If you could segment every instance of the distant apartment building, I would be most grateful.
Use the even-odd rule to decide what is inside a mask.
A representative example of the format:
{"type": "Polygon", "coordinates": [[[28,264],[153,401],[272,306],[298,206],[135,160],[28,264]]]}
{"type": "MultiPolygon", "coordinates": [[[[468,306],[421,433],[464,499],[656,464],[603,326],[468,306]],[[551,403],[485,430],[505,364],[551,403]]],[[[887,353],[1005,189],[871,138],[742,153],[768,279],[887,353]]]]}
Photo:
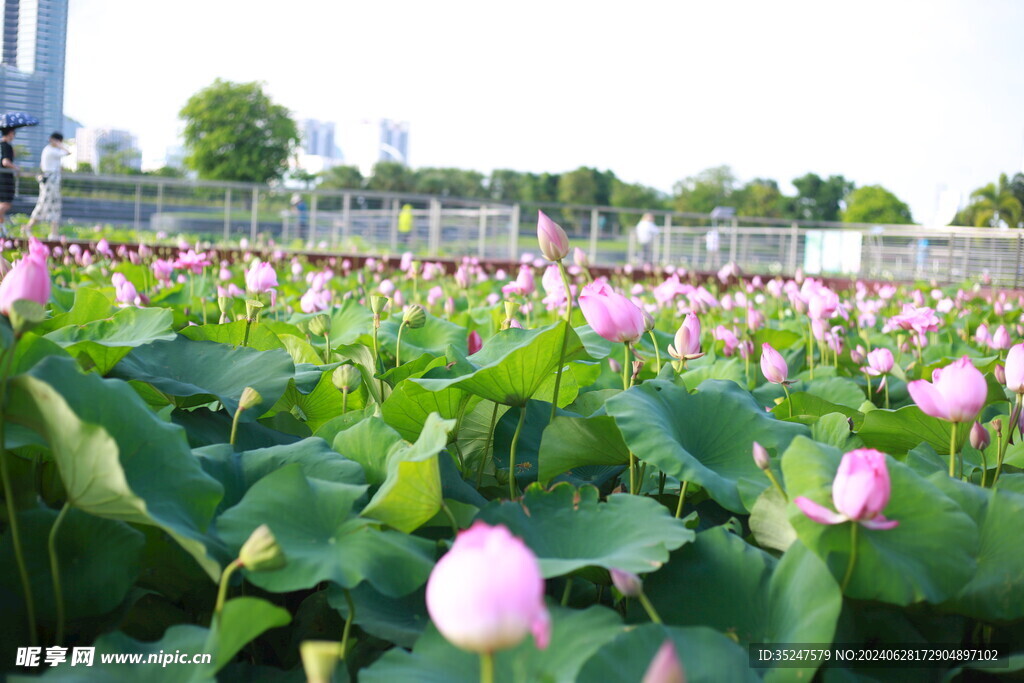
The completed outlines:
{"type": "Polygon", "coordinates": [[[29,166],[38,164],[39,156],[51,133],[62,129],[64,123],[63,106],[65,55],[68,10],[68,0],[4,0],[0,33],[0,103],[5,111],[22,111],[40,119],[40,125],[19,130],[16,144],[25,146],[32,160],[20,162],[29,166]]]}
{"type": "Polygon", "coordinates": [[[104,165],[103,160],[108,157],[116,157],[115,161],[118,166],[141,170],[141,153],[138,147],[136,137],[128,131],[124,130],[107,128],[79,128],[75,136],[77,163],[82,164],[89,164],[95,172],[103,172],[104,165]]]}
{"type": "Polygon", "coordinates": [[[375,164],[381,161],[388,161],[408,164],[409,123],[385,119],[367,119],[357,122],[345,143],[346,159],[359,167],[364,176],[370,175],[375,164]]]}
{"type": "Polygon", "coordinates": [[[335,124],[314,119],[304,119],[300,124],[302,143],[302,150],[304,154],[324,157],[331,159],[337,159],[341,157],[341,153],[336,144],[335,135],[335,124]]]}

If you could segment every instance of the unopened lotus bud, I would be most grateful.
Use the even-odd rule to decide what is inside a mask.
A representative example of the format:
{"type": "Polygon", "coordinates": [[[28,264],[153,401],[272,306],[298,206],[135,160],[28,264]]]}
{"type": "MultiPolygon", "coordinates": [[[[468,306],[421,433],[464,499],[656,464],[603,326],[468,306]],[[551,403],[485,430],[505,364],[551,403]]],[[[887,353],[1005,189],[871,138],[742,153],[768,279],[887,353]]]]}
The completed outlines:
{"type": "Polygon", "coordinates": [[[997,435],[1000,439],[1002,435],[1002,427],[1003,425],[1002,420],[997,418],[991,422],[992,425],[997,435]]]}
{"type": "Polygon", "coordinates": [[[645,326],[645,332],[651,332],[655,327],[655,321],[653,316],[647,311],[643,311],[643,314],[645,326]]]}
{"type": "Polygon", "coordinates": [[[243,391],[239,400],[239,409],[243,410],[248,410],[262,403],[262,397],[257,390],[252,387],[246,387],[243,391]]]}
{"type": "Polygon", "coordinates": [[[666,639],[655,655],[642,678],[641,683],[686,683],[686,676],[677,652],[671,639],[666,639]]]}
{"type": "Polygon", "coordinates": [[[632,377],[635,383],[644,365],[644,361],[632,361],[632,377]]]}
{"type": "Polygon", "coordinates": [[[538,214],[538,242],[542,253],[546,259],[553,262],[563,260],[569,253],[569,241],[566,232],[545,214],[541,210],[538,214]]]}
{"type": "Polygon", "coordinates": [[[635,574],[612,568],[610,574],[615,587],[624,597],[637,597],[642,593],[643,583],[639,576],[635,574]]]}
{"type": "Polygon", "coordinates": [[[282,550],[268,525],[264,524],[255,529],[239,551],[238,560],[244,568],[250,571],[270,571],[280,569],[286,565],[286,559],[282,550]]]}
{"type": "Polygon", "coordinates": [[[317,336],[324,337],[329,333],[331,325],[330,318],[324,314],[319,314],[310,319],[308,325],[310,333],[317,336]]]}
{"type": "Polygon", "coordinates": [[[412,329],[422,328],[426,322],[426,313],[422,306],[418,304],[410,304],[404,308],[403,315],[403,323],[408,327],[412,329]]]}
{"type": "Polygon", "coordinates": [[[768,470],[770,463],[769,455],[766,449],[759,443],[755,441],[752,446],[753,456],[756,465],[763,470],[768,470]]]}
{"type": "Polygon", "coordinates": [[[978,450],[983,450],[989,446],[991,439],[989,432],[979,422],[975,422],[972,427],[970,433],[970,442],[973,447],[978,450]]]}
{"type": "Polygon", "coordinates": [[[361,374],[355,366],[350,364],[346,364],[338,367],[332,372],[332,380],[335,386],[339,391],[346,392],[350,392],[359,386],[361,379],[361,374]]]}
{"type": "Polygon", "coordinates": [[[300,655],[308,683],[329,683],[334,680],[334,673],[338,663],[344,656],[341,643],[332,641],[323,641],[311,640],[300,643],[300,655]]]}
{"type": "Polygon", "coordinates": [[[585,252],[577,246],[573,252],[573,260],[576,266],[583,268],[587,268],[589,265],[589,258],[586,252],[585,252]]]}
{"type": "Polygon", "coordinates": [[[1001,385],[1006,385],[1007,379],[1005,368],[1002,364],[997,364],[994,368],[993,372],[996,379],[1001,385]]]}
{"type": "Polygon", "coordinates": [[[615,359],[610,357],[606,360],[608,360],[609,366],[613,373],[617,373],[621,372],[622,368],[621,364],[615,359]]]}

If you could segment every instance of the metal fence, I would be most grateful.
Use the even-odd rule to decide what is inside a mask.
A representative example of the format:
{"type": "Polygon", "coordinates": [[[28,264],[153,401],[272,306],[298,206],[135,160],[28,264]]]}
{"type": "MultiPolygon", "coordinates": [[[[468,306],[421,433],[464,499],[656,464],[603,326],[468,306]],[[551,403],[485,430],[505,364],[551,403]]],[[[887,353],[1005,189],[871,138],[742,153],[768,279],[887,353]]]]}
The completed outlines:
{"type": "MultiPolygon", "coordinates": [[[[425,256],[518,259],[523,251],[536,254],[536,214],[541,209],[562,225],[594,265],[671,264],[697,270],[713,270],[733,261],[747,273],[790,274],[803,267],[804,272],[903,280],[922,279],[950,282],[978,279],[1002,286],[1024,286],[1024,252],[1021,231],[975,228],[820,223],[744,217],[717,220],[708,215],[651,210],[661,231],[649,246],[637,245],[634,227],[645,210],[613,207],[530,204],[358,190],[295,189],[242,183],[216,182],[146,176],[108,176],[66,173],[62,178],[63,232],[71,234],[98,225],[171,236],[183,234],[217,243],[236,242],[241,239],[295,248],[351,253],[397,253],[409,250],[425,256]]],[[[35,176],[21,175],[12,213],[30,213],[39,191],[35,176]]]]}

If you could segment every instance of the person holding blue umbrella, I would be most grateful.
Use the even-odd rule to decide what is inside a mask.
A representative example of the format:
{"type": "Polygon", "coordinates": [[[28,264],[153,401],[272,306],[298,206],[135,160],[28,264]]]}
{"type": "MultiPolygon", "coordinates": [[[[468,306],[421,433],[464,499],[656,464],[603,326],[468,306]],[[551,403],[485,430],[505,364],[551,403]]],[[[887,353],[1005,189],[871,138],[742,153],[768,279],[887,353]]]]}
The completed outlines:
{"type": "Polygon", "coordinates": [[[0,115],[0,233],[5,234],[6,217],[8,212],[11,208],[16,190],[16,174],[18,169],[15,163],[15,156],[13,143],[16,128],[39,125],[38,119],[22,112],[9,112],[0,115]]]}

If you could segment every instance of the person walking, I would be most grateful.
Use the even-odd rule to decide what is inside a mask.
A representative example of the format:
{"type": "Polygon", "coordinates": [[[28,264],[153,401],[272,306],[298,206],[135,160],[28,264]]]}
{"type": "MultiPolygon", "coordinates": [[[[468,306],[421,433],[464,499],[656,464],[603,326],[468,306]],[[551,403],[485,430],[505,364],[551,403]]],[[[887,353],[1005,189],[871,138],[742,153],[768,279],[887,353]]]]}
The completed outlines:
{"type": "Polygon", "coordinates": [[[13,145],[15,134],[15,128],[1,128],[0,133],[0,235],[6,235],[6,217],[12,206],[15,193],[17,167],[15,163],[15,155],[13,145]]]}
{"type": "Polygon", "coordinates": [[[61,182],[61,159],[71,153],[63,143],[63,135],[59,132],[53,132],[50,137],[48,145],[44,147],[40,157],[39,196],[35,207],[25,228],[27,232],[39,222],[49,222],[51,226],[50,233],[51,238],[55,238],[62,211],[61,182]]]}
{"type": "Polygon", "coordinates": [[[641,219],[635,228],[637,242],[640,248],[641,261],[641,265],[647,264],[651,262],[653,258],[653,246],[654,240],[661,231],[654,222],[654,217],[652,213],[647,212],[642,215],[641,219]]]}

